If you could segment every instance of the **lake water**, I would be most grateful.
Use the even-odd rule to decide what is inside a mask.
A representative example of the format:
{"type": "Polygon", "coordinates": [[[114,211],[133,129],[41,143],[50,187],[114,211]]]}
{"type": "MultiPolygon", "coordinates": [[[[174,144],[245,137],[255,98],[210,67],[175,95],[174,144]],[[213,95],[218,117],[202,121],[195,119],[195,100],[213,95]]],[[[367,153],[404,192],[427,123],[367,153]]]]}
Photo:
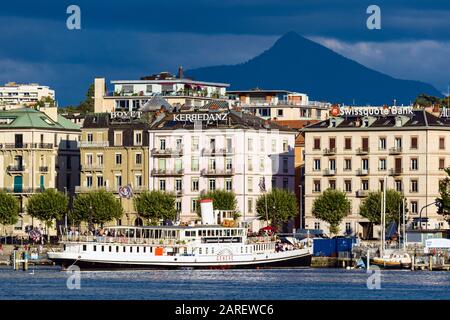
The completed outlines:
{"type": "Polygon", "coordinates": [[[0,267],[0,299],[145,299],[154,300],[163,299],[198,300],[221,299],[230,300],[234,299],[273,300],[293,299],[297,300],[320,299],[349,299],[353,300],[368,299],[450,299],[450,272],[402,271],[380,271],[380,289],[368,289],[367,281],[370,276],[365,270],[319,269],[308,268],[304,269],[240,270],[188,270],[116,271],[95,271],[81,272],[80,289],[70,290],[66,286],[68,275],[57,267],[30,267],[30,271],[13,271],[11,267],[0,267]]]}

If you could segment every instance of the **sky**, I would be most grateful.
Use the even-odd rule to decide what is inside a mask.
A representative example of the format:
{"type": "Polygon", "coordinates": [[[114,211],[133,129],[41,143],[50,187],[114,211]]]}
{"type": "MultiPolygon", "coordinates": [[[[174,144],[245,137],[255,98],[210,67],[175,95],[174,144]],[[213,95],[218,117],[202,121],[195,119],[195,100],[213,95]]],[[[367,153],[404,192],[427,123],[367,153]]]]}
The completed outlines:
{"type": "Polygon", "coordinates": [[[398,78],[425,81],[445,93],[450,83],[450,0],[390,0],[386,1],[346,0],[175,0],[168,1],[138,0],[119,1],[115,0],[44,0],[36,1],[24,0],[3,2],[0,14],[1,39],[0,44],[0,83],[15,82],[37,82],[55,89],[59,106],[75,105],[83,100],[88,87],[96,76],[106,77],[107,81],[123,79],[138,79],[142,76],[164,71],[175,72],[180,64],[186,69],[204,66],[241,63],[268,49],[281,36],[289,31],[294,31],[366,66],[398,78]],[[67,9],[71,5],[78,5],[81,11],[81,30],[69,30],[66,25],[67,9]],[[368,5],[377,4],[381,11],[381,30],[369,30],[365,24],[370,15],[366,12],[368,5]]]}

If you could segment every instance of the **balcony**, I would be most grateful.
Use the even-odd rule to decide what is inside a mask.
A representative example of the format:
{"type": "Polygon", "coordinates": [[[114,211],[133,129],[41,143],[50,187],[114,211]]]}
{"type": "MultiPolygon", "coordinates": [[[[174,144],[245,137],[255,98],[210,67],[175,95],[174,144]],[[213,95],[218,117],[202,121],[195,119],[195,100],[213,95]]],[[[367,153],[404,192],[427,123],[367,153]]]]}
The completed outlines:
{"type": "Polygon", "coordinates": [[[161,169],[153,169],[151,172],[152,176],[180,176],[184,175],[184,169],[177,170],[161,169]]]}
{"type": "Polygon", "coordinates": [[[403,171],[402,168],[393,168],[389,170],[389,176],[397,176],[401,175],[403,171]]]}
{"type": "Polygon", "coordinates": [[[104,165],[102,164],[87,164],[85,165],[81,165],[81,171],[103,171],[104,169],[104,165]]]}
{"type": "Polygon", "coordinates": [[[334,176],[336,174],[336,170],[334,169],[326,168],[325,170],[324,168],[324,172],[323,175],[326,176],[334,176]]]}
{"type": "Polygon", "coordinates": [[[204,176],[230,176],[234,175],[234,169],[204,169],[201,171],[201,175],[204,176]]]}
{"type": "Polygon", "coordinates": [[[0,191],[3,191],[7,193],[20,194],[30,194],[43,192],[45,190],[42,188],[25,188],[21,186],[14,186],[16,187],[8,188],[0,188],[0,191]]]}
{"type": "Polygon", "coordinates": [[[85,193],[93,191],[105,190],[103,191],[118,193],[118,188],[107,186],[100,187],[96,186],[75,186],[75,192],[78,193],[85,193]]]}
{"type": "Polygon", "coordinates": [[[336,153],[336,148],[325,148],[323,151],[323,155],[327,156],[331,155],[335,155],[336,153]]]}
{"type": "Polygon", "coordinates": [[[11,165],[7,167],[7,171],[10,172],[21,172],[25,171],[25,166],[23,165],[11,165]]]}
{"type": "Polygon", "coordinates": [[[365,155],[369,153],[369,149],[368,147],[366,148],[357,148],[356,150],[356,154],[359,155],[365,155]]]}
{"type": "Polygon", "coordinates": [[[79,141],[78,143],[78,147],[81,148],[96,148],[109,147],[109,141],[79,141]]]}
{"type": "Polygon", "coordinates": [[[5,144],[0,144],[0,149],[53,149],[53,144],[49,143],[3,143],[5,144]]]}
{"type": "Polygon", "coordinates": [[[368,191],[366,190],[357,190],[356,193],[356,197],[360,198],[364,198],[368,196],[368,191]]]}
{"type": "Polygon", "coordinates": [[[165,149],[153,148],[151,151],[152,156],[155,157],[173,157],[182,156],[183,154],[183,149],[181,148],[173,149],[169,148],[165,149]]]}
{"type": "Polygon", "coordinates": [[[40,172],[47,173],[49,168],[47,167],[49,166],[40,166],[39,169],[40,172]]]}
{"type": "Polygon", "coordinates": [[[367,169],[359,169],[356,171],[356,175],[359,176],[367,176],[369,174],[369,170],[367,169]]]}
{"type": "Polygon", "coordinates": [[[218,149],[214,148],[203,148],[202,151],[202,155],[205,156],[223,156],[230,155],[234,154],[234,148],[228,149],[222,148],[218,149]]]}
{"type": "Polygon", "coordinates": [[[402,147],[394,147],[389,149],[389,154],[392,155],[398,155],[402,153],[402,147]]]}

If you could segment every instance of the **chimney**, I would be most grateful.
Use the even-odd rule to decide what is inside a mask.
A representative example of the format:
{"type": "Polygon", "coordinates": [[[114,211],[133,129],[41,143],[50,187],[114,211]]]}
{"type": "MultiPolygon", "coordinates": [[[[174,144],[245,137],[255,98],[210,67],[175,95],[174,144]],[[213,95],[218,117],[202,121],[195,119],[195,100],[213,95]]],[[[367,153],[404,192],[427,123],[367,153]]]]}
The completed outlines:
{"type": "Polygon", "coordinates": [[[45,107],[41,107],[39,111],[43,112],[46,115],[53,121],[56,122],[58,122],[58,118],[57,107],[55,106],[50,107],[49,103],[45,103],[45,107]]]}
{"type": "Polygon", "coordinates": [[[179,79],[183,79],[184,74],[183,73],[183,67],[181,66],[179,66],[178,73],[178,77],[179,79]]]}

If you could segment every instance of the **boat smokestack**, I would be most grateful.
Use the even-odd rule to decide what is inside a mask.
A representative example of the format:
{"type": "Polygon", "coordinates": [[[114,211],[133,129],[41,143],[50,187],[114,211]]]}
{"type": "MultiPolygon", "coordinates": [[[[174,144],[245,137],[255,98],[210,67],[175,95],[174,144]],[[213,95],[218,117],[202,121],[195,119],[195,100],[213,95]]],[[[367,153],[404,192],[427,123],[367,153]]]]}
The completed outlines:
{"type": "Polygon", "coordinates": [[[215,223],[214,213],[213,206],[213,200],[211,199],[201,199],[203,200],[199,200],[200,204],[201,214],[202,224],[205,225],[214,225],[215,223]]]}

